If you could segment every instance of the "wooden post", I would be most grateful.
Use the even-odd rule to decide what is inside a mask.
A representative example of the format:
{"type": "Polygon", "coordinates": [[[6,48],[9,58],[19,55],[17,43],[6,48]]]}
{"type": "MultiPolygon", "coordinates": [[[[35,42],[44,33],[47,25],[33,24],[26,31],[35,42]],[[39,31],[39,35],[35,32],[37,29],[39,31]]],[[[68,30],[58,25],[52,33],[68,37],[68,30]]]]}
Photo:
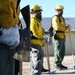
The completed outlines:
{"type": "Polygon", "coordinates": [[[22,75],[22,62],[21,60],[19,65],[20,65],[19,71],[19,75],[22,75]]]}
{"type": "Polygon", "coordinates": [[[48,68],[49,70],[49,74],[51,75],[50,67],[50,63],[49,56],[48,46],[47,37],[45,40],[45,51],[47,59],[48,68]]]}

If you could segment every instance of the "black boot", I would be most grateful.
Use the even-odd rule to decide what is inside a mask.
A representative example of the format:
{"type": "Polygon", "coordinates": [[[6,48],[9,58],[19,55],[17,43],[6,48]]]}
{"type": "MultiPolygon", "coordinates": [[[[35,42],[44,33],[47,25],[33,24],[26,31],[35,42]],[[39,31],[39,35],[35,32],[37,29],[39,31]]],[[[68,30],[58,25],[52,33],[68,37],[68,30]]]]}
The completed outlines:
{"type": "Polygon", "coordinates": [[[62,71],[63,70],[67,69],[69,68],[61,64],[62,71]]]}
{"type": "Polygon", "coordinates": [[[54,64],[54,67],[59,70],[62,70],[62,67],[60,65],[54,64]]]}
{"type": "Polygon", "coordinates": [[[61,64],[59,65],[54,65],[56,69],[60,70],[64,70],[69,69],[67,67],[61,64]]]}
{"type": "Polygon", "coordinates": [[[48,72],[50,70],[43,68],[42,67],[42,72],[48,72]]]}

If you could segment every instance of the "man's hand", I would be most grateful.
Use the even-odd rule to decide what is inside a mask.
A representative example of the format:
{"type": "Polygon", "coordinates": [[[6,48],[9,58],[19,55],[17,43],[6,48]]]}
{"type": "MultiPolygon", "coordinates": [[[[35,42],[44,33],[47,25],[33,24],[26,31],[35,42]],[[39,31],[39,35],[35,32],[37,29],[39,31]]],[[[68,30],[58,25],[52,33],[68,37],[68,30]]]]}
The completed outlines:
{"type": "Polygon", "coordinates": [[[71,25],[69,23],[67,26],[67,30],[71,31],[69,30],[71,30],[71,25]]]}

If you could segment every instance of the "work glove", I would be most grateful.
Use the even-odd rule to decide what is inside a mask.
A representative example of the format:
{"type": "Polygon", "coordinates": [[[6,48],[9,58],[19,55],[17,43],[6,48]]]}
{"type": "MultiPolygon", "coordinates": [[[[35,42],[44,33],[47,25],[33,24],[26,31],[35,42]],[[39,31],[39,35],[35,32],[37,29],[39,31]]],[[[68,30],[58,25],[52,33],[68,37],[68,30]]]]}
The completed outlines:
{"type": "Polygon", "coordinates": [[[69,30],[71,30],[71,25],[69,23],[67,26],[67,30],[71,31],[69,30]]]}

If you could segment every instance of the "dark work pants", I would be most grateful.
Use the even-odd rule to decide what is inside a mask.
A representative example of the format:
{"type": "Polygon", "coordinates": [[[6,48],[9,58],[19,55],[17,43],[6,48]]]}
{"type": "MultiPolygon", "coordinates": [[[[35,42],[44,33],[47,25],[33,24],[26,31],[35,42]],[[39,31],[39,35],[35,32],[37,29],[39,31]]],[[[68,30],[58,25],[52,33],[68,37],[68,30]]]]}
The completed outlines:
{"type": "Polygon", "coordinates": [[[19,63],[21,63],[17,60],[15,60],[15,75],[18,75],[19,71],[19,63]]]}
{"type": "Polygon", "coordinates": [[[15,59],[13,59],[13,55],[15,51],[16,50],[12,50],[4,46],[5,47],[1,46],[1,43],[0,45],[0,75],[14,75],[15,69],[14,70],[15,64],[15,59]]]}
{"type": "MultiPolygon", "coordinates": [[[[15,74],[13,75],[18,75],[19,71],[20,63],[21,62],[15,59],[15,74]]],[[[20,45],[18,45],[15,50],[17,51],[18,50],[18,46],[20,45]]]]}
{"type": "Polygon", "coordinates": [[[31,45],[32,49],[30,53],[30,75],[41,75],[42,71],[43,60],[44,54],[43,50],[41,46],[37,44],[33,45],[31,45]]]}

